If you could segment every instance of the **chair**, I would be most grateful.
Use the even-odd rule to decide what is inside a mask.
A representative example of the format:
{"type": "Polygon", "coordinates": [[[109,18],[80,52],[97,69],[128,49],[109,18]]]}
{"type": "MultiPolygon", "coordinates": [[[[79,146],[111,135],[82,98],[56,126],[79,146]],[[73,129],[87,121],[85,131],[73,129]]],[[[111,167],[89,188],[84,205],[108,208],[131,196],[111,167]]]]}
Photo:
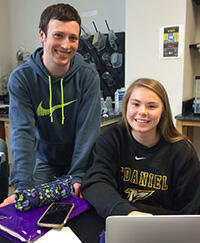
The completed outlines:
{"type": "Polygon", "coordinates": [[[8,157],[7,146],[4,140],[2,139],[0,139],[0,204],[7,196],[8,198],[8,192],[9,184],[8,180],[9,176],[9,172],[8,157]]]}

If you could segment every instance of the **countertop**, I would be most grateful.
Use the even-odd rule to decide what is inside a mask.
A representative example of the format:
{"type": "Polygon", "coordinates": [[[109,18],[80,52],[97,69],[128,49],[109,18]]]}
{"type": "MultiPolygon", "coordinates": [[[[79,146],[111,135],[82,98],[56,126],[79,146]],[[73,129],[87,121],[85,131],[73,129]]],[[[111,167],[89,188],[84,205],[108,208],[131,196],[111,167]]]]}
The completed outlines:
{"type": "MultiPolygon", "coordinates": [[[[117,118],[119,118],[119,120],[122,116],[121,112],[120,114],[114,115],[109,115],[111,116],[101,118],[101,122],[107,121],[110,120],[117,118]]],[[[8,117],[8,113],[4,112],[6,113],[3,112],[0,112],[0,117],[8,117]]]]}
{"type": "Polygon", "coordinates": [[[180,120],[189,120],[196,121],[200,121],[200,114],[195,114],[191,112],[185,112],[187,113],[180,114],[175,116],[175,119],[180,120]]]}

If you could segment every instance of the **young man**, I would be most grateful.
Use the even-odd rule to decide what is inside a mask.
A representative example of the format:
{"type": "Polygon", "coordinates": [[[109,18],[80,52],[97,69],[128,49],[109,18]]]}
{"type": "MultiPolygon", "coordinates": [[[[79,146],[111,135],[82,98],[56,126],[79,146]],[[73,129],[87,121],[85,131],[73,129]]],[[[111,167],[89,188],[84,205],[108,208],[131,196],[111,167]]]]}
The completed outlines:
{"type": "Polygon", "coordinates": [[[10,103],[9,116],[11,127],[10,146],[12,157],[11,183],[18,189],[29,187],[50,181],[65,174],[72,175],[73,179],[74,194],[78,197],[82,178],[88,167],[88,163],[91,149],[99,131],[100,123],[100,80],[97,71],[88,64],[84,62],[82,57],[77,52],[80,32],[81,20],[77,11],[71,6],[67,4],[58,4],[47,7],[44,11],[41,16],[39,28],[39,39],[43,46],[35,51],[26,63],[20,66],[11,73],[8,86],[10,98],[10,103]]]}

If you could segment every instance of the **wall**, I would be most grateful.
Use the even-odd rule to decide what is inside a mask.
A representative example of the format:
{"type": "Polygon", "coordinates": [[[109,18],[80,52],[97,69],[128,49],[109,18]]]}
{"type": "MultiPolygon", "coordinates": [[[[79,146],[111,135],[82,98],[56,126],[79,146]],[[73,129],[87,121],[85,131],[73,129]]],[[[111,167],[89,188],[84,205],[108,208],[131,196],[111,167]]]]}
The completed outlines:
{"type": "Polygon", "coordinates": [[[8,1],[2,0],[0,0],[0,31],[1,35],[0,54],[1,52],[0,59],[0,77],[7,74],[10,71],[11,67],[10,55],[11,39],[11,35],[9,25],[10,27],[10,21],[8,13],[8,1]]]}
{"type": "MultiPolygon", "coordinates": [[[[31,52],[35,49],[40,46],[38,35],[38,28],[39,20],[41,13],[43,9],[52,4],[63,2],[58,0],[33,0],[1,0],[9,3],[10,26],[11,32],[11,51],[12,61],[15,66],[16,62],[16,58],[15,58],[17,50],[21,47],[25,47],[29,51],[31,52]]],[[[78,10],[82,18],[83,26],[86,26],[90,33],[93,34],[95,30],[91,21],[95,21],[98,31],[104,32],[108,31],[104,21],[107,20],[110,28],[117,32],[121,31],[125,31],[125,0],[109,0],[111,1],[103,0],[96,1],[88,0],[81,1],[77,0],[69,0],[67,1],[62,1],[72,5],[78,10]],[[113,9],[115,9],[114,14],[113,9]]]]}
{"type": "Polygon", "coordinates": [[[176,25],[180,24],[185,25],[185,15],[186,7],[185,0],[170,0],[166,1],[154,0],[149,1],[143,0],[127,0],[126,3],[126,85],[129,85],[132,80],[141,77],[149,77],[157,79],[163,83],[168,93],[170,102],[172,106],[172,112],[174,117],[177,114],[181,113],[181,107],[183,92],[183,58],[177,59],[161,60],[159,57],[159,31],[162,26],[176,25]]]}

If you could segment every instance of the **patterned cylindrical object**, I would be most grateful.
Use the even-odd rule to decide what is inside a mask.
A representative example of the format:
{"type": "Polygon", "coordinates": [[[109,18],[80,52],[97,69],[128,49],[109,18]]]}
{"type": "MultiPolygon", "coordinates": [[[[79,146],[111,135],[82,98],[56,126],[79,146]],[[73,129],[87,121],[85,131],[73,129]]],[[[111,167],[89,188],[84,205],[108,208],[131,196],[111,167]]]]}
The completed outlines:
{"type": "Polygon", "coordinates": [[[15,192],[15,208],[21,211],[27,211],[31,209],[40,207],[46,205],[56,201],[62,200],[68,197],[72,196],[73,190],[72,181],[72,177],[70,176],[63,176],[61,177],[48,183],[43,184],[33,187],[16,191],[15,192]]]}

